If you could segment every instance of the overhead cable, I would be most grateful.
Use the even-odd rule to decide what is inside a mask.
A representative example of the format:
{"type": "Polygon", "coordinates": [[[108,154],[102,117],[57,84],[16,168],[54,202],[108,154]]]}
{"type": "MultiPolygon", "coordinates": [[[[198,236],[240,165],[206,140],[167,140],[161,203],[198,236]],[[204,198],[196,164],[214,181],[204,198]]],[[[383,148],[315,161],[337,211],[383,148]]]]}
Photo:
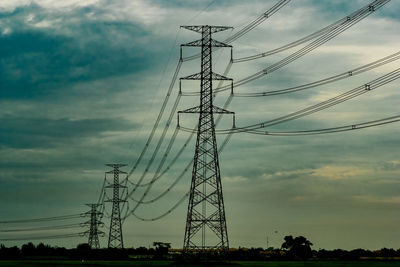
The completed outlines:
{"type": "Polygon", "coordinates": [[[348,125],[322,129],[306,130],[295,131],[279,132],[273,132],[256,130],[245,132],[248,133],[261,135],[278,136],[290,136],[311,135],[326,134],[357,130],[367,128],[373,127],[380,126],[387,124],[398,122],[400,121],[400,115],[394,116],[382,119],[366,122],[348,125]]]}
{"type": "MultiPolygon", "coordinates": [[[[169,187],[156,197],[146,201],[142,199],[141,200],[137,199],[132,196],[129,196],[130,199],[139,204],[148,204],[153,203],[161,198],[171,191],[171,190],[180,180],[186,173],[190,167],[193,163],[193,158],[187,165],[181,173],[169,187]]],[[[159,171],[158,170],[152,180],[148,183],[144,184],[145,186],[152,184],[163,176],[177,160],[183,152],[194,135],[195,134],[193,131],[187,139],[184,144],[181,148],[168,167],[158,176],[159,171]]],[[[229,62],[222,76],[227,76],[233,63],[229,62]]],[[[224,109],[231,103],[233,94],[231,94],[226,101],[222,109],[224,109]]],[[[217,126],[223,116],[220,113],[216,120],[216,124],[217,126]]],[[[164,157],[168,156],[169,149],[167,149],[164,157]]],[[[218,84],[219,87],[223,82],[221,79],[218,84]]],[[[139,185],[140,184],[134,184],[138,186],[143,186],[143,184],[139,185]]],[[[180,129],[178,126],[176,130],[180,129]]],[[[127,213],[126,216],[130,216],[127,213]]]]}
{"type": "Polygon", "coordinates": [[[346,72],[329,77],[316,81],[310,83],[292,87],[284,89],[267,91],[263,92],[247,93],[235,93],[234,97],[261,97],[268,96],[277,95],[295,92],[304,90],[312,88],[330,83],[355,76],[364,72],[369,71],[376,68],[400,59],[400,51],[391,55],[378,60],[360,67],[347,71],[346,72]]]}
{"type": "MultiPolygon", "coordinates": [[[[365,7],[356,12],[354,12],[352,16],[349,16],[348,21],[331,31],[326,33],[314,41],[285,58],[270,66],[258,72],[246,77],[241,79],[234,83],[233,87],[237,87],[255,80],[279,69],[296,60],[312,51],[335,37],[360,21],[384,5],[391,0],[376,0],[371,3],[365,7]]],[[[214,92],[219,92],[231,89],[231,85],[227,85],[215,89],[214,92]]]]}
{"type": "Polygon", "coordinates": [[[179,61],[175,70],[172,80],[168,89],[166,97],[165,97],[159,113],[156,120],[154,125],[146,142],[144,147],[135,163],[133,167],[130,171],[127,176],[129,178],[133,173],[141,162],[141,161],[149,146],[154,136],[155,132],[158,127],[158,125],[163,115],[170,96],[180,70],[182,64],[182,60],[179,60],[179,61]]]}
{"type": "Polygon", "coordinates": [[[28,237],[28,236],[12,238],[0,238],[0,241],[13,241],[32,240],[38,240],[55,239],[59,239],[77,237],[82,237],[86,234],[83,232],[79,233],[65,234],[56,235],[42,236],[36,236],[28,237]]]}
{"type": "MultiPolygon", "coordinates": [[[[130,197],[137,189],[145,177],[151,166],[162,144],[166,134],[168,130],[172,120],[175,113],[180,100],[180,95],[179,93],[177,97],[172,109],[170,115],[164,128],[160,138],[152,155],[146,166],[145,170],[139,179],[136,186],[129,192],[128,191],[127,197],[130,197]]],[[[171,138],[170,144],[168,146],[170,151],[172,145],[175,140],[176,134],[175,137],[171,138]]],[[[155,175],[152,180],[156,179],[155,175]]],[[[150,182],[149,187],[151,187],[152,183],[151,184],[150,182]]]]}
{"type": "Polygon", "coordinates": [[[231,133],[244,132],[267,127],[285,122],[309,115],[322,110],[338,104],[356,97],[371,91],[395,80],[400,78],[400,68],[397,69],[374,80],[370,82],[348,91],[337,96],[298,111],[279,117],[275,119],[251,125],[229,129],[216,130],[216,133],[231,133]]]}
{"type": "MultiPolygon", "coordinates": [[[[326,134],[357,130],[373,127],[380,126],[392,123],[399,122],[400,120],[400,115],[396,115],[398,116],[394,116],[377,120],[359,123],[349,125],[320,129],[305,130],[291,131],[269,131],[255,130],[245,131],[245,133],[261,135],[276,136],[298,136],[311,135],[326,134]]],[[[194,132],[197,130],[184,127],[181,127],[182,130],[188,132],[194,132]]],[[[232,133],[227,133],[230,134],[232,133]]]]}
{"type": "Polygon", "coordinates": [[[235,63],[244,62],[261,58],[275,54],[289,49],[312,40],[330,31],[347,22],[347,21],[359,10],[347,16],[313,33],[306,36],[295,41],[280,47],[261,53],[255,55],[237,58],[233,59],[234,64],[235,63]]]}
{"type": "Polygon", "coordinates": [[[85,213],[81,213],[79,214],[66,215],[60,216],[48,217],[40,218],[26,219],[16,220],[0,221],[0,224],[4,224],[21,223],[30,223],[41,222],[59,220],[64,220],[77,218],[84,217],[85,215],[85,213]]]}
{"type": "MultiPolygon", "coordinates": [[[[254,20],[248,24],[236,33],[224,40],[223,43],[229,44],[230,43],[238,39],[259,25],[274,14],[280,9],[290,2],[292,0],[281,0],[277,2],[277,3],[254,20]]],[[[183,58],[183,61],[189,61],[200,57],[200,54],[197,54],[183,58]]]]}
{"type": "MultiPolygon", "coordinates": [[[[183,203],[188,196],[189,194],[189,192],[188,192],[180,199],[179,199],[177,203],[172,206],[172,208],[171,208],[164,213],[155,217],[151,218],[145,218],[138,215],[133,211],[130,213],[138,219],[144,221],[155,221],[165,217],[166,216],[173,212],[179,205],[183,203]]],[[[229,141],[232,135],[228,134],[230,135],[227,135],[220,147],[218,153],[221,153],[229,141]]],[[[188,165],[184,170],[180,176],[181,178],[185,172],[187,172],[189,166],[193,163],[193,158],[190,163],[188,165]]],[[[128,214],[126,217],[129,216],[128,214]]]]}
{"type": "Polygon", "coordinates": [[[52,230],[67,229],[72,228],[76,228],[81,227],[84,225],[81,223],[77,223],[75,224],[57,225],[53,226],[49,226],[30,228],[26,228],[8,229],[0,229],[0,232],[18,232],[33,231],[52,230]]]}

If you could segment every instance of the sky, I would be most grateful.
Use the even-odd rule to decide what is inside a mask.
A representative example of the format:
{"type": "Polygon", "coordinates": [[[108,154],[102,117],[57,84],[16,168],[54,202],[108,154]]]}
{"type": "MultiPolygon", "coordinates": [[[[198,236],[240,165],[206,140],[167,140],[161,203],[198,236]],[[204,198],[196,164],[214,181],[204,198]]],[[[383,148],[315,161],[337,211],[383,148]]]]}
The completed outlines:
{"type": "MultiPolygon", "coordinates": [[[[139,157],[156,119],[179,59],[179,45],[199,38],[199,34],[181,29],[180,25],[225,25],[235,28],[214,35],[215,39],[222,41],[242,28],[272,6],[277,0],[228,1],[224,0],[169,1],[153,0],[1,0],[0,8],[0,221],[49,217],[87,212],[86,203],[96,203],[100,194],[105,172],[110,170],[105,163],[125,163],[124,171],[129,172],[139,157]]],[[[252,135],[244,133],[235,134],[219,157],[230,247],[268,247],[280,247],[285,235],[306,236],[313,244],[314,249],[399,248],[400,234],[400,154],[399,123],[349,132],[313,136],[281,137],[252,135]]],[[[271,74],[236,88],[234,92],[259,92],[286,88],[308,83],[350,70],[398,52],[400,39],[400,1],[391,1],[382,8],[351,28],[307,55],[271,74]]],[[[370,0],[293,0],[267,20],[232,44],[234,57],[253,55],[284,45],[322,28],[368,4],[370,0]]],[[[228,109],[235,112],[237,127],[269,120],[320,102],[373,80],[400,67],[400,62],[396,61],[356,76],[304,91],[276,96],[253,98],[234,97],[228,109]]],[[[400,104],[399,80],[397,80],[368,93],[312,115],[265,129],[271,131],[320,129],[369,121],[397,115],[400,104]]],[[[167,216],[159,220],[147,222],[130,215],[123,223],[124,247],[151,246],[154,241],[170,242],[174,248],[182,248],[186,218],[187,204],[187,199],[167,216]]],[[[137,217],[154,218],[170,209],[189,190],[191,175],[190,169],[170,192],[158,201],[137,207],[137,217]]],[[[194,156],[194,138],[177,162],[162,178],[155,182],[145,199],[150,200],[168,188],[194,156]]],[[[227,76],[237,80],[263,69],[298,50],[300,46],[276,55],[243,63],[235,63],[227,76]]],[[[153,141],[139,166],[129,179],[133,183],[137,182],[149,162],[178,92],[176,84],[153,141]]],[[[1,233],[0,241],[8,246],[22,244],[27,241],[1,241],[5,238],[52,235],[85,231],[79,228],[65,230],[1,233]]],[[[229,61],[229,49],[219,49],[213,53],[213,71],[222,74],[229,61]]],[[[144,181],[151,181],[176,124],[175,114],[167,136],[144,181]]],[[[38,240],[52,245],[72,247],[87,241],[86,236],[67,239],[38,240]]],[[[199,60],[183,63],[178,78],[198,72],[200,68],[199,60]]],[[[188,133],[180,131],[167,160],[167,165],[188,137],[188,133]]],[[[177,110],[181,110],[198,105],[198,97],[182,97],[177,110]]],[[[0,224],[1,229],[37,227],[44,224],[0,224]]],[[[199,90],[199,83],[184,81],[182,85],[183,91],[192,92],[199,90]]],[[[197,119],[195,115],[185,115],[181,122],[187,127],[193,127],[197,119]]],[[[50,222],[49,226],[85,221],[89,218],[50,222]]],[[[221,107],[229,93],[219,93],[214,102],[221,107]]],[[[231,118],[226,115],[217,129],[231,127],[231,118]]],[[[110,204],[106,202],[104,222],[109,225],[110,204]]],[[[184,55],[196,54],[199,50],[184,48],[184,55]]],[[[136,200],[142,196],[143,189],[132,194],[136,200]]],[[[217,136],[218,145],[223,142],[224,136],[217,136]]],[[[130,199],[128,207],[132,209],[135,203],[130,199]]],[[[99,241],[106,247],[106,236],[99,241]]]]}

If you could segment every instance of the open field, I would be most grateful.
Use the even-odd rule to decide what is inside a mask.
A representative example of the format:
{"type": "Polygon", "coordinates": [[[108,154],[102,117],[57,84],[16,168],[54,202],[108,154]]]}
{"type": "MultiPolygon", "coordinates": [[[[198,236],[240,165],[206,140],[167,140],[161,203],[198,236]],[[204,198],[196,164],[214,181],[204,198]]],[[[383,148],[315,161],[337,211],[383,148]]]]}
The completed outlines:
{"type": "MultiPolygon", "coordinates": [[[[298,261],[289,262],[277,261],[272,261],[268,262],[264,261],[235,261],[228,265],[211,265],[214,266],[239,266],[248,267],[252,266],[259,267],[400,267],[400,261],[304,261],[306,262],[298,261]]],[[[89,261],[85,262],[77,261],[17,261],[0,261],[0,266],[19,267],[35,267],[66,266],[143,266],[181,266],[183,265],[174,264],[170,261],[89,261]]],[[[211,266],[209,265],[202,265],[185,265],[190,267],[203,266],[211,266]]]]}

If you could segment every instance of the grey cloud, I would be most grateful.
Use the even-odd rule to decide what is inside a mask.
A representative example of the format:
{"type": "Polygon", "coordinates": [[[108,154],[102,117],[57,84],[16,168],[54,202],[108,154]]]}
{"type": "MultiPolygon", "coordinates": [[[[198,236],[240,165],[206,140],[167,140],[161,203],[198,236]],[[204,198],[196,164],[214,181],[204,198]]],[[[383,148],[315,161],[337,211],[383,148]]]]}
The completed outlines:
{"type": "Polygon", "coordinates": [[[0,137],[1,143],[4,147],[23,148],[54,147],[73,143],[77,140],[83,139],[91,137],[95,137],[106,132],[125,130],[126,131],[131,129],[135,126],[130,124],[119,118],[113,119],[90,119],[82,120],[60,119],[28,118],[12,117],[4,117],[0,119],[0,137]]]}

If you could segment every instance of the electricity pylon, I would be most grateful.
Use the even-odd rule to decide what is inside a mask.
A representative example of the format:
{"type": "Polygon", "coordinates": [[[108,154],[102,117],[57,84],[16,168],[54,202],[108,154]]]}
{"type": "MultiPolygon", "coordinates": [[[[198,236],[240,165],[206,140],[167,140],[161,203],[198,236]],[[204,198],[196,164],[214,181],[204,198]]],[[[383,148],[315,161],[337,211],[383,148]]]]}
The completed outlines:
{"type": "Polygon", "coordinates": [[[121,219],[120,204],[121,202],[125,202],[127,201],[120,198],[120,188],[126,188],[126,186],[120,184],[119,177],[120,174],[128,174],[118,169],[121,167],[128,165],[124,164],[107,164],[105,165],[113,168],[113,170],[105,173],[108,174],[113,174],[114,179],[112,184],[105,187],[108,188],[113,188],[113,195],[112,199],[105,200],[108,202],[112,202],[112,209],[110,227],[108,243],[108,248],[123,248],[123,240],[121,219]]]}
{"type": "Polygon", "coordinates": [[[201,72],[180,79],[183,80],[200,80],[200,105],[180,112],[178,113],[199,113],[197,136],[193,167],[191,184],[183,249],[187,252],[198,252],[228,250],[229,246],[222,189],[217,146],[215,132],[214,114],[233,114],[233,113],[213,105],[213,95],[212,80],[229,80],[233,83],[232,79],[220,75],[212,71],[212,47],[228,47],[232,48],[231,46],[212,39],[211,34],[229,29],[231,27],[207,26],[182,26],[183,28],[194,31],[201,34],[201,39],[180,46],[201,47],[201,72]]]}
{"type": "Polygon", "coordinates": [[[89,231],[88,231],[84,233],[88,235],[88,242],[89,246],[93,249],[98,249],[100,248],[99,235],[104,235],[104,232],[103,232],[98,229],[99,227],[103,226],[103,224],[100,220],[101,216],[102,217],[103,213],[97,210],[98,207],[103,205],[101,204],[85,204],[91,208],[91,210],[85,214],[88,216],[90,216],[90,220],[84,224],[89,225],[90,225],[89,231]]]}

